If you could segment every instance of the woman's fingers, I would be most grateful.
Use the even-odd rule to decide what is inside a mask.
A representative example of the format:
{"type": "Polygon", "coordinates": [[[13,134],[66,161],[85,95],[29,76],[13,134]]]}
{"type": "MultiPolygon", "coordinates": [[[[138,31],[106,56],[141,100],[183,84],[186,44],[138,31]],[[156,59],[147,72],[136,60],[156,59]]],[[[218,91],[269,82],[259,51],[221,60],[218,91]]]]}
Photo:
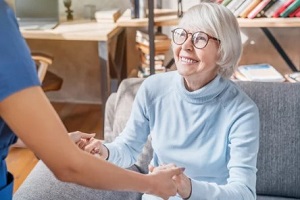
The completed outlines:
{"type": "Polygon", "coordinates": [[[89,142],[90,143],[86,145],[84,149],[86,151],[93,154],[97,153],[100,154],[102,153],[100,151],[101,147],[102,144],[100,140],[93,139],[93,140],[89,142]]]}

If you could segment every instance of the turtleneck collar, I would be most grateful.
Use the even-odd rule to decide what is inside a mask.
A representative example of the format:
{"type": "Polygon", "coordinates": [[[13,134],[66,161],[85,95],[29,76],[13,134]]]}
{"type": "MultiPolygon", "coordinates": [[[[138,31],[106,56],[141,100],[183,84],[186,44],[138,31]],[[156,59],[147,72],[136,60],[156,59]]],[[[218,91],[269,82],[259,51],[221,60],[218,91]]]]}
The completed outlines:
{"type": "Polygon", "coordinates": [[[200,103],[205,103],[214,99],[227,87],[228,83],[224,78],[219,75],[218,75],[210,82],[206,85],[199,89],[191,92],[186,89],[185,86],[183,77],[177,72],[176,75],[176,82],[175,84],[178,92],[181,97],[188,102],[197,104],[200,103]]]}

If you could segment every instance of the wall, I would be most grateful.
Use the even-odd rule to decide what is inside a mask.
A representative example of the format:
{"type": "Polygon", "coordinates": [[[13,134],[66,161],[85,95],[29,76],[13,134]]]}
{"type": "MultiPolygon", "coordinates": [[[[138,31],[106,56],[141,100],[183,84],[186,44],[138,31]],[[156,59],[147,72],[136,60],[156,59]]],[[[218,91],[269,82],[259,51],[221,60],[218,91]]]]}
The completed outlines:
{"type": "MultiPolygon", "coordinates": [[[[130,5],[130,0],[84,0],[85,1],[79,0],[72,0],[71,10],[73,10],[74,17],[75,19],[79,19],[83,18],[84,14],[84,6],[87,5],[94,5],[96,6],[96,10],[106,10],[115,8],[119,8],[122,11],[126,10],[130,5]]],[[[63,0],[59,0],[59,6],[60,16],[61,20],[64,20],[66,16],[66,14],[65,12],[66,8],[64,7],[63,0]]],[[[6,0],[13,8],[15,0],[6,0]]]]}

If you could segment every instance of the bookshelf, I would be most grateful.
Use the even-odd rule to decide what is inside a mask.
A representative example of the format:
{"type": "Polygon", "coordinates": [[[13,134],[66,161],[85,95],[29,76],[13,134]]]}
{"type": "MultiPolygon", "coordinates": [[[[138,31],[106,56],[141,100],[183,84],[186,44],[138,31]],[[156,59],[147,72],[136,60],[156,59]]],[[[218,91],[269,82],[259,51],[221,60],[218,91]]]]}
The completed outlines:
{"type": "MultiPolygon", "coordinates": [[[[179,20],[177,14],[177,10],[165,9],[153,9],[153,1],[148,1],[149,13],[147,18],[131,19],[130,14],[130,9],[126,10],[117,22],[117,25],[121,27],[148,27],[149,35],[150,40],[154,40],[154,27],[165,26],[174,26],[178,24],[179,20]]],[[[272,44],[279,54],[287,64],[292,71],[298,71],[296,67],[291,60],[279,43],[269,30],[269,28],[287,28],[291,27],[296,28],[300,28],[300,18],[256,18],[252,19],[244,18],[237,18],[238,22],[241,28],[260,28],[272,44]]],[[[153,74],[154,72],[154,41],[152,44],[150,41],[150,73],[153,74]]]]}
{"type": "MultiPolygon", "coordinates": [[[[300,27],[300,18],[256,18],[252,19],[244,18],[237,18],[238,22],[241,28],[249,28],[253,27],[257,28],[266,27],[272,28],[270,27],[276,27],[280,28],[287,27],[300,27]]],[[[177,10],[165,9],[162,10],[154,9],[154,14],[159,13],[165,13],[160,16],[154,18],[154,26],[173,26],[178,24],[179,20],[177,16],[177,10]],[[166,13],[171,13],[169,14],[166,13]]],[[[117,26],[124,27],[144,27],[148,26],[148,18],[143,18],[131,19],[130,16],[130,11],[128,8],[118,20],[117,22],[117,26]]]]}

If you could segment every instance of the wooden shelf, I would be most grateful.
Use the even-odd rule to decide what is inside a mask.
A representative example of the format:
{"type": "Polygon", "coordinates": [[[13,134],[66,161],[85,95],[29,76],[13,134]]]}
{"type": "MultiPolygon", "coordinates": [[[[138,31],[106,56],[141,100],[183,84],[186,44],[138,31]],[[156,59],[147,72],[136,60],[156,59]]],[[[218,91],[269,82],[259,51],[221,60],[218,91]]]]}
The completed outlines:
{"type": "Polygon", "coordinates": [[[277,28],[284,27],[300,27],[300,18],[258,18],[252,19],[242,18],[238,18],[238,20],[240,27],[279,27],[277,28]]]}
{"type": "MultiPolygon", "coordinates": [[[[300,27],[300,18],[258,18],[252,19],[242,18],[238,18],[238,20],[240,27],[295,27],[300,27]]],[[[165,10],[161,11],[155,10],[154,13],[158,13],[159,16],[155,17],[154,22],[156,27],[157,26],[174,26],[178,24],[179,20],[177,16],[177,11],[175,10],[163,9],[165,10]]],[[[117,22],[117,26],[126,27],[144,27],[148,26],[148,18],[143,18],[131,19],[130,15],[130,11],[128,8],[118,20],[117,22]]]]}

